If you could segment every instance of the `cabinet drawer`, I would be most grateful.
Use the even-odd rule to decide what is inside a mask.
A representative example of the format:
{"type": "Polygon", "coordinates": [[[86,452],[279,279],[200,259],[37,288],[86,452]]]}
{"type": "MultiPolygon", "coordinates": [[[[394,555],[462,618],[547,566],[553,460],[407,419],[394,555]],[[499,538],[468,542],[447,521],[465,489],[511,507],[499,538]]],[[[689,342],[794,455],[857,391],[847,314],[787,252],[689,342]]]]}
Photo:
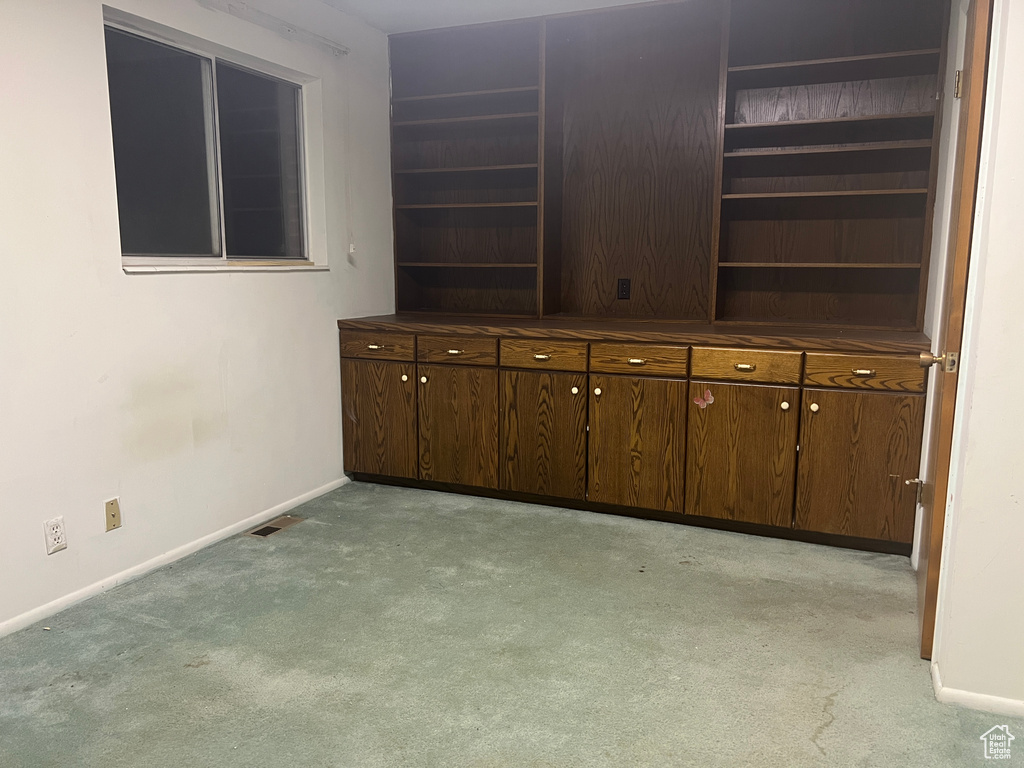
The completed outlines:
{"type": "Polygon", "coordinates": [[[733,348],[718,348],[694,347],[692,355],[691,377],[754,382],[799,384],[800,378],[802,352],[794,351],[764,350],[733,348]]]}
{"type": "Polygon", "coordinates": [[[417,361],[427,363],[441,363],[490,366],[497,366],[497,347],[498,341],[497,337],[481,336],[436,335],[419,335],[417,341],[417,361]]]}
{"type": "Polygon", "coordinates": [[[641,376],[648,374],[667,375],[682,379],[686,379],[686,365],[690,358],[690,348],[686,346],[674,346],[667,344],[637,344],[629,342],[599,342],[590,345],[590,371],[602,374],[631,374],[641,376]]]}
{"type": "Polygon", "coordinates": [[[506,367],[555,370],[575,372],[585,372],[587,368],[587,354],[588,344],[584,341],[556,341],[540,339],[502,339],[500,344],[501,354],[501,366],[506,367]]]}
{"type": "Polygon", "coordinates": [[[410,334],[405,334],[386,332],[380,333],[368,331],[349,331],[341,330],[340,335],[341,357],[401,361],[414,361],[414,336],[410,334]]]}
{"type": "Polygon", "coordinates": [[[808,385],[907,392],[925,392],[926,369],[921,367],[919,357],[876,355],[807,353],[804,383],[808,385]]]}
{"type": "Polygon", "coordinates": [[[689,346],[656,345],[637,343],[618,343],[603,342],[591,344],[590,371],[605,373],[628,373],[636,375],[654,374],[685,378],[689,359],[689,346]]]}

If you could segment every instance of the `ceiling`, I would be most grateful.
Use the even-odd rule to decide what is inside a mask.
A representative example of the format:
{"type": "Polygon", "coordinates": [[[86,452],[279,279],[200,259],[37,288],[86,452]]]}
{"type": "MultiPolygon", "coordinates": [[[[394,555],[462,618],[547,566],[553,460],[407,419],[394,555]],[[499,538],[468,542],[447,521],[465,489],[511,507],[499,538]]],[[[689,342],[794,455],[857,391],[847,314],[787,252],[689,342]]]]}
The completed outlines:
{"type": "Polygon", "coordinates": [[[645,0],[320,0],[327,4],[362,19],[372,26],[389,33],[553,14],[640,2],[645,0]]]}

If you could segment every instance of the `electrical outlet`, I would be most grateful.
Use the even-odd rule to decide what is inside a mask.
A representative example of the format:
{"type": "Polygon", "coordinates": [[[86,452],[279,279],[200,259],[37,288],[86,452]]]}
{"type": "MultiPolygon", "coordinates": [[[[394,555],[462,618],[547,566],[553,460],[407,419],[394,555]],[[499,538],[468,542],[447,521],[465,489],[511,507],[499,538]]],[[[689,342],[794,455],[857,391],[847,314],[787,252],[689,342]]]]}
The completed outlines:
{"type": "Polygon", "coordinates": [[[121,527],[121,513],[119,503],[119,498],[115,498],[105,503],[106,531],[110,531],[121,527]]]}
{"type": "Polygon", "coordinates": [[[59,516],[44,522],[44,528],[46,544],[46,550],[48,555],[67,548],[67,541],[63,516],[59,516]]]}
{"type": "Polygon", "coordinates": [[[626,278],[620,278],[617,282],[617,299],[622,300],[628,300],[630,297],[630,279],[626,278]]]}

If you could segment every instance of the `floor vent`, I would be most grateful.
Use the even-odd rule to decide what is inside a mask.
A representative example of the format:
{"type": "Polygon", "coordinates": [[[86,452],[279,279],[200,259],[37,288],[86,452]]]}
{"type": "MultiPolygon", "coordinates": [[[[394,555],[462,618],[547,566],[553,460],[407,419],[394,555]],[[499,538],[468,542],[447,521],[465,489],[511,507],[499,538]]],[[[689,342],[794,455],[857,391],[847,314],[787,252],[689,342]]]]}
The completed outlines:
{"type": "Polygon", "coordinates": [[[304,518],[285,515],[270,521],[259,528],[249,531],[247,535],[259,537],[266,537],[286,528],[301,522],[304,518]]]}

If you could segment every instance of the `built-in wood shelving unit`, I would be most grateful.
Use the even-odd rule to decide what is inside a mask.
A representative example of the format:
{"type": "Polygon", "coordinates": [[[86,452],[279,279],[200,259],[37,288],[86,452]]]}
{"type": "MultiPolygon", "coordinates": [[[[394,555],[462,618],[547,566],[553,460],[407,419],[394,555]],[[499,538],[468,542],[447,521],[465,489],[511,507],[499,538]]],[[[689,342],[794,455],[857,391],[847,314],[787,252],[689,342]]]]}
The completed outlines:
{"type": "Polygon", "coordinates": [[[817,0],[704,0],[661,3],[391,36],[393,176],[398,310],[462,315],[616,317],[920,330],[923,321],[936,171],[938,76],[944,64],[944,0],[842,0],[840,8],[817,0]],[[631,298],[619,299],[616,286],[620,278],[631,279],[631,298]]]}

